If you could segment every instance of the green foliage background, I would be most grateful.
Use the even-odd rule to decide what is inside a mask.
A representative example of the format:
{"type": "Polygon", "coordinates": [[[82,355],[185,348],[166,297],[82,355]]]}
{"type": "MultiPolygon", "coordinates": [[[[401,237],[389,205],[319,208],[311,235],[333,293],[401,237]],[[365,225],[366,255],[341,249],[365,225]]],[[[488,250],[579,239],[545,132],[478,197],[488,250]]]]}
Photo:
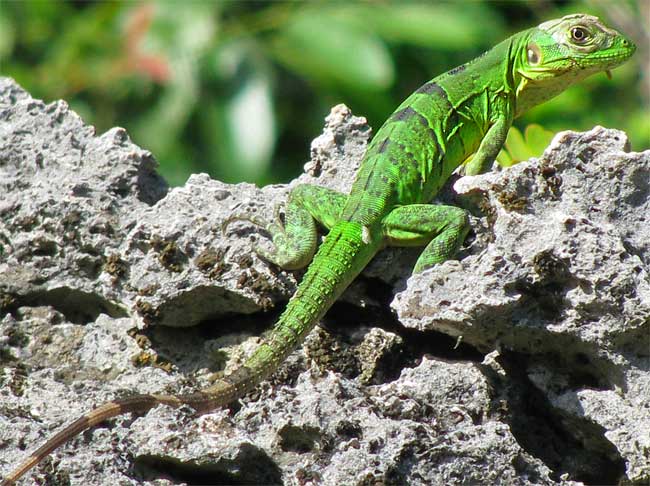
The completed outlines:
{"type": "Polygon", "coordinates": [[[650,148],[650,111],[649,52],[650,0],[556,1],[350,2],[170,1],[124,2],[6,1],[0,2],[0,74],[13,77],[32,94],[47,101],[63,98],[101,133],[113,126],[125,126],[136,143],[152,151],[161,165],[161,171],[171,184],[182,184],[191,172],[205,172],[227,182],[246,180],[260,184],[285,181],[297,175],[308,158],[310,141],[321,132],[324,117],[334,104],[345,103],[377,129],[405,96],[429,79],[472,58],[514,32],[568,13],[583,12],[595,14],[632,37],[640,48],[631,61],[615,71],[613,81],[600,74],[516,121],[521,130],[534,120],[548,130],[588,129],[596,124],[623,129],[629,134],[634,151],[650,148]]]}

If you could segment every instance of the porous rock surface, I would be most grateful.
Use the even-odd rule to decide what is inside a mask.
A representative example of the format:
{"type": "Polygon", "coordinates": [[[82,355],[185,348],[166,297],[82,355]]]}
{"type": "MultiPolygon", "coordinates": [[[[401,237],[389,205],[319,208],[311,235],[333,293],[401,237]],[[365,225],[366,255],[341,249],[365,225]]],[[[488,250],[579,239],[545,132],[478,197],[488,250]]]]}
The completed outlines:
{"type": "MultiPolygon", "coordinates": [[[[79,436],[30,473],[22,483],[151,485],[198,484],[374,485],[379,484],[502,484],[525,485],[647,483],[650,479],[650,286],[649,277],[650,152],[628,152],[624,133],[597,127],[588,133],[560,133],[543,156],[501,172],[457,180],[451,200],[473,211],[473,234],[459,258],[408,279],[417,250],[391,249],[383,251],[273,378],[233,406],[197,417],[188,409],[156,408],[143,417],[124,416],[79,436]]],[[[231,370],[247,355],[294,290],[301,272],[286,273],[260,260],[252,250],[254,244],[268,244],[254,225],[242,220],[221,228],[231,215],[253,214],[268,220],[292,186],[307,182],[347,191],[371,133],[366,123],[341,105],[332,110],[301,177],[286,186],[227,185],[203,175],[191,176],[184,186],[170,189],[156,173],[153,155],[133,144],[124,130],[115,128],[99,136],[61,101],[49,104],[33,99],[9,78],[0,78],[0,474],[7,472],[62,425],[101,402],[133,392],[184,392],[209,384],[213,374],[231,370]]]]}

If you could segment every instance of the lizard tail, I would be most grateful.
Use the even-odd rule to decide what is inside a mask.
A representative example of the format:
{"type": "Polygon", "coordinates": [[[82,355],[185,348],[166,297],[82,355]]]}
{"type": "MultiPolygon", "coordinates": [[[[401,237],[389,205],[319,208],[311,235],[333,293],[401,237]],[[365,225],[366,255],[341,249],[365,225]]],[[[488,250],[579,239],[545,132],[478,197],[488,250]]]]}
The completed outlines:
{"type": "Polygon", "coordinates": [[[241,367],[209,387],[196,392],[184,395],[142,394],[108,402],[85,414],[60,431],[34,452],[0,482],[0,486],[11,486],[28,471],[60,446],[80,433],[108,419],[127,413],[145,413],[158,405],[163,404],[176,408],[186,404],[201,414],[227,404],[241,397],[271,375],[284,360],[304,338],[379,249],[381,243],[378,239],[369,242],[367,234],[368,230],[357,223],[341,222],[332,229],[313,260],[296,292],[289,302],[286,309],[263,342],[241,367]]]}
{"type": "Polygon", "coordinates": [[[204,390],[186,395],[138,394],[122,399],[106,402],[93,410],[83,415],[53,436],[12,471],[0,482],[0,486],[11,486],[28,471],[65,443],[82,432],[112,418],[128,413],[144,413],[161,404],[177,408],[183,405],[193,406],[199,412],[208,411],[207,402],[214,407],[226,404],[236,399],[241,388],[230,381],[232,375],[226,379],[220,380],[214,385],[204,390]]]}
{"type": "MultiPolygon", "coordinates": [[[[166,397],[151,395],[135,395],[126,399],[107,402],[92,411],[85,414],[59,432],[33,453],[22,463],[7,475],[1,482],[0,486],[10,486],[28,471],[61,445],[78,434],[110,418],[129,412],[145,412],[160,403],[159,399],[166,397]]],[[[173,406],[179,406],[170,402],[169,404],[173,406]]]]}

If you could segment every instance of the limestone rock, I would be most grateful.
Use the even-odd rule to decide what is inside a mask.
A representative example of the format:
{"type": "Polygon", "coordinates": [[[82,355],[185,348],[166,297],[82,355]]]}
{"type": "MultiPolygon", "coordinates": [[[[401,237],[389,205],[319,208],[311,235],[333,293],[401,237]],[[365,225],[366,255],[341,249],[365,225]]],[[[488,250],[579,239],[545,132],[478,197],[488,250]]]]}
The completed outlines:
{"type": "MultiPolygon", "coordinates": [[[[306,341],[269,380],[231,407],[196,417],[191,410],[158,407],[142,417],[122,416],[77,437],[28,474],[22,483],[167,485],[176,484],[482,484],[565,485],[648,482],[650,368],[648,212],[650,152],[628,153],[623,133],[597,128],[587,133],[560,133],[541,159],[521,163],[506,171],[459,180],[455,200],[473,211],[474,235],[458,258],[405,281],[418,250],[389,249],[381,253],[306,341]]],[[[286,186],[227,185],[199,173],[172,190],[156,173],[153,155],[134,145],[119,127],[99,136],[61,101],[49,104],[34,99],[7,77],[0,80],[0,455],[0,471],[7,471],[61,427],[101,402],[136,392],[187,392],[210,383],[213,375],[238,367],[293,292],[302,272],[286,273],[256,257],[253,246],[268,244],[261,230],[245,220],[231,223],[224,234],[221,227],[231,216],[254,215],[267,221],[295,184],[314,183],[347,192],[370,135],[368,124],[341,104],[332,110],[322,135],[315,140],[305,174],[286,186]]]]}

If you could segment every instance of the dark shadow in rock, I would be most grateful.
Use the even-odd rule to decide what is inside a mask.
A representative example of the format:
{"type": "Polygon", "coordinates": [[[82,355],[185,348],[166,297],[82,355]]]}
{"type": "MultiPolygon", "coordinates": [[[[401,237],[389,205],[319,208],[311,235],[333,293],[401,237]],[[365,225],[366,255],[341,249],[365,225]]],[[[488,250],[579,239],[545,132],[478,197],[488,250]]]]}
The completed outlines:
{"type": "Polygon", "coordinates": [[[35,291],[28,294],[15,296],[11,308],[26,306],[36,307],[41,306],[50,306],[64,315],[67,320],[76,324],[84,324],[95,321],[100,314],[105,314],[114,318],[123,318],[128,316],[126,310],[115,303],[97,294],[67,287],[61,287],[53,289],[35,291]]]}
{"type": "Polygon", "coordinates": [[[190,327],[205,321],[219,319],[235,314],[250,314],[259,311],[259,306],[250,299],[216,286],[203,285],[194,287],[186,292],[170,298],[153,310],[155,323],[163,326],[176,327],[190,327]]]}
{"type": "Polygon", "coordinates": [[[206,350],[206,342],[230,335],[234,335],[233,344],[240,339],[244,339],[249,336],[261,336],[277,319],[279,312],[259,312],[248,315],[235,314],[205,319],[198,324],[190,327],[172,327],[155,325],[137,333],[147,338],[150,346],[159,357],[159,361],[172,364],[182,373],[188,375],[202,369],[207,369],[213,372],[221,371],[226,361],[224,356],[218,356],[219,349],[206,350]]]}
{"type": "Polygon", "coordinates": [[[150,481],[161,479],[166,479],[175,483],[184,483],[190,485],[279,485],[283,484],[281,470],[263,450],[250,444],[241,444],[235,459],[215,458],[214,462],[199,464],[180,461],[169,457],[147,456],[142,456],[135,459],[133,468],[135,476],[139,479],[150,481]]]}
{"type": "MultiPolygon", "coordinates": [[[[535,386],[528,376],[530,369],[530,357],[521,353],[503,352],[498,361],[507,373],[506,377],[498,375],[488,368],[483,368],[501,403],[499,409],[505,412],[504,420],[510,427],[513,434],[519,443],[527,452],[543,461],[553,472],[553,479],[559,482],[562,475],[567,474],[570,480],[583,482],[587,485],[618,484],[625,476],[625,464],[617,449],[605,436],[605,429],[590,421],[573,415],[563,414],[552,406],[545,394],[535,386]]],[[[575,375],[572,380],[571,387],[584,388],[596,383],[593,376],[586,379],[581,375],[575,375]]]]}
{"type": "Polygon", "coordinates": [[[341,340],[350,344],[358,344],[359,339],[356,335],[361,328],[360,323],[364,324],[363,329],[368,329],[368,326],[377,327],[400,337],[404,343],[398,354],[383,356],[379,365],[383,369],[379,374],[383,377],[382,382],[388,382],[398,378],[404,368],[417,366],[424,355],[452,361],[461,361],[482,362],[484,355],[472,346],[464,343],[446,334],[434,331],[421,331],[403,326],[390,309],[390,302],[393,297],[393,290],[391,286],[384,284],[377,279],[373,279],[373,297],[379,305],[361,307],[345,302],[336,302],[329,311],[323,321],[323,327],[332,333],[339,336],[341,340]]]}

